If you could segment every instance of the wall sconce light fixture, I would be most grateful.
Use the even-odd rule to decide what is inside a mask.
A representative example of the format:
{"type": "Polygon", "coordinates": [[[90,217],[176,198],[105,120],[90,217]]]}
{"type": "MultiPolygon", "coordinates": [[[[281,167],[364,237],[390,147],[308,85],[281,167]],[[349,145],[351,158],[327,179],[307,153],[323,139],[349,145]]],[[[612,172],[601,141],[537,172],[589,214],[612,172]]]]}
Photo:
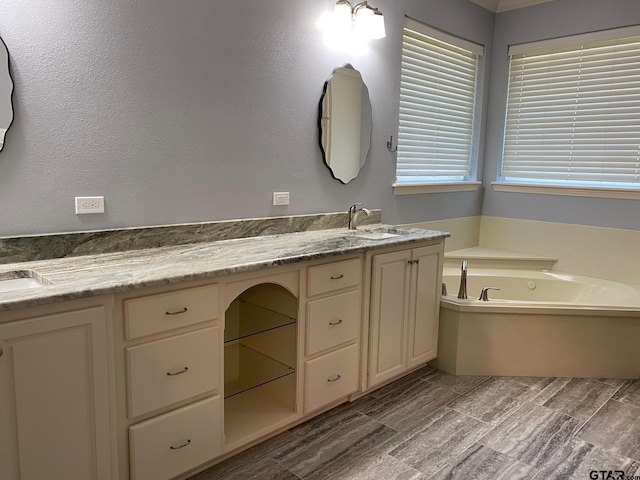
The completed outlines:
{"type": "Polygon", "coordinates": [[[335,19],[335,28],[343,32],[351,31],[364,39],[379,39],[386,37],[384,18],[379,9],[372,7],[365,1],[352,6],[348,0],[338,0],[335,6],[334,21],[335,19]]]}
{"type": "Polygon", "coordinates": [[[318,23],[319,29],[324,32],[325,42],[330,49],[338,51],[345,51],[357,56],[365,54],[368,49],[368,40],[379,39],[386,37],[384,17],[377,8],[371,7],[365,0],[353,6],[348,0],[337,0],[334,11],[325,13],[318,23]]]}

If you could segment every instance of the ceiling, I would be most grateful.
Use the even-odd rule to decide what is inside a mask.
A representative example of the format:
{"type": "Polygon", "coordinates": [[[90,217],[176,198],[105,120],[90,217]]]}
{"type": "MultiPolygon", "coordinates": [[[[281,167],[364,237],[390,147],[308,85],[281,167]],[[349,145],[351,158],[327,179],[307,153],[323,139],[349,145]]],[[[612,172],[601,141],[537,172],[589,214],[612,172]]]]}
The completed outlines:
{"type": "Polygon", "coordinates": [[[555,0],[469,0],[485,8],[494,12],[501,12],[505,11],[529,6],[541,3],[544,3],[555,0]]]}

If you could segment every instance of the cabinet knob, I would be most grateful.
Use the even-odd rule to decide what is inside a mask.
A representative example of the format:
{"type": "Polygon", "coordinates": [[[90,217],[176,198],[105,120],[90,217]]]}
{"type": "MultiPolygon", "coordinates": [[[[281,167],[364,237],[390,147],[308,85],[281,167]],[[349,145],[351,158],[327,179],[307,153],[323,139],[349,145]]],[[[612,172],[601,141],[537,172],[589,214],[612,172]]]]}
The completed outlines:
{"type": "Polygon", "coordinates": [[[175,376],[180,375],[185,373],[189,370],[187,366],[185,366],[182,370],[175,372],[167,372],[167,376],[175,376]]]}
{"type": "Polygon", "coordinates": [[[191,440],[187,438],[186,442],[183,443],[177,446],[175,446],[171,445],[170,448],[172,450],[178,450],[183,448],[186,447],[191,444],[191,440]]]}
{"type": "Polygon", "coordinates": [[[341,319],[336,320],[338,321],[333,322],[329,322],[329,325],[334,326],[338,325],[344,322],[343,321],[342,319],[341,319]]]}
{"type": "Polygon", "coordinates": [[[344,274],[341,274],[337,275],[333,275],[329,277],[333,280],[336,280],[344,278],[344,274]]]}
{"type": "Polygon", "coordinates": [[[186,308],[185,306],[183,309],[175,311],[169,312],[171,311],[166,311],[165,314],[169,316],[172,316],[186,313],[188,310],[187,306],[186,308]]]}
{"type": "Polygon", "coordinates": [[[334,377],[327,379],[328,382],[335,382],[341,379],[341,374],[340,376],[339,374],[334,377]]]}

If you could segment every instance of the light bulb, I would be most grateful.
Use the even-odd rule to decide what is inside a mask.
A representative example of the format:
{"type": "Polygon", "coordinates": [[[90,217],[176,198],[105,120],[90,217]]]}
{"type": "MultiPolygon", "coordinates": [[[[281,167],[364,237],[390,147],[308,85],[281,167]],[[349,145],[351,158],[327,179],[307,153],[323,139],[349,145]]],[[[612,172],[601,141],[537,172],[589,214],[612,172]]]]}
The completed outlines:
{"type": "Polygon", "coordinates": [[[343,0],[339,0],[335,6],[335,25],[337,30],[342,31],[350,31],[352,24],[352,8],[349,2],[343,0]]]}
{"type": "Polygon", "coordinates": [[[380,11],[376,10],[371,21],[371,28],[370,35],[371,33],[371,38],[376,39],[380,39],[386,37],[384,18],[380,11]]]}
{"type": "Polygon", "coordinates": [[[371,33],[372,25],[374,14],[373,10],[365,4],[363,7],[357,8],[355,16],[355,30],[357,34],[364,38],[372,38],[371,33]]]}

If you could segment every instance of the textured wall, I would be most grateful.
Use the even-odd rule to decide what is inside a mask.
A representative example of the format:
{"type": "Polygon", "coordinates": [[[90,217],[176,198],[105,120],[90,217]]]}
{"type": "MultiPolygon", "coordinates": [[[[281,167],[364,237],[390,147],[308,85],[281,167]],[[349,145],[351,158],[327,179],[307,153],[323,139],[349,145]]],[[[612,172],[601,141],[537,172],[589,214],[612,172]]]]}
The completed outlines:
{"type": "Polygon", "coordinates": [[[388,37],[372,44],[368,55],[357,57],[328,50],[315,26],[322,13],[333,8],[334,0],[239,0],[232,2],[200,0],[27,0],[0,3],[0,34],[8,46],[15,85],[15,118],[0,156],[0,236],[6,236],[322,212],[345,211],[354,201],[364,201],[370,208],[383,208],[383,221],[397,223],[476,215],[480,210],[481,193],[471,193],[394,197],[391,190],[395,170],[394,157],[384,147],[388,136],[397,132],[398,92],[402,23],[404,14],[490,47],[495,15],[465,0],[373,0],[386,16],[388,37]],[[373,106],[373,143],[368,162],[357,179],[345,186],[333,179],[323,163],[318,138],[318,106],[324,83],[334,68],[348,62],[361,71],[370,92],[373,106]],[[73,196],[105,195],[106,214],[75,216],[73,196]],[[287,207],[271,207],[272,191],[291,191],[291,204],[287,207]]]}
{"type": "Polygon", "coordinates": [[[486,160],[484,173],[485,195],[483,205],[483,215],[619,228],[640,230],[640,201],[634,200],[572,197],[494,192],[489,183],[496,180],[502,152],[502,141],[506,100],[508,65],[507,49],[509,45],[636,24],[640,24],[640,0],[556,0],[551,2],[517,10],[501,13],[496,16],[489,110],[485,156],[486,160]]]}

